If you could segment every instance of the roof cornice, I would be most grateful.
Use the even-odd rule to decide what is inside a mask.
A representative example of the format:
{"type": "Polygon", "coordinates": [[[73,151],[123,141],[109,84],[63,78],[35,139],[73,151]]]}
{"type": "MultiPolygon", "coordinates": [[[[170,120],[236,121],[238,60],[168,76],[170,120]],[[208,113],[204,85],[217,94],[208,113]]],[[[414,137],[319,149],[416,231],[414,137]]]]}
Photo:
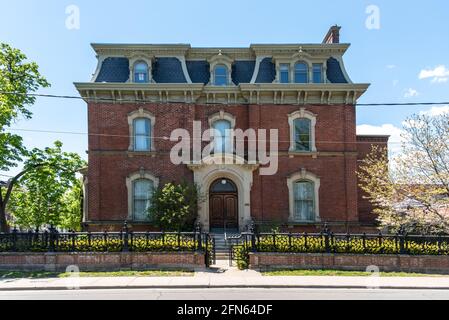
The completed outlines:
{"type": "Polygon", "coordinates": [[[213,86],[201,84],[191,84],[187,83],[177,84],[161,84],[111,83],[74,83],[80,95],[88,102],[119,103],[192,103],[205,104],[209,103],[226,104],[320,104],[326,105],[339,104],[356,104],[357,100],[363,95],[370,84],[242,84],[235,86],[213,86]]]}

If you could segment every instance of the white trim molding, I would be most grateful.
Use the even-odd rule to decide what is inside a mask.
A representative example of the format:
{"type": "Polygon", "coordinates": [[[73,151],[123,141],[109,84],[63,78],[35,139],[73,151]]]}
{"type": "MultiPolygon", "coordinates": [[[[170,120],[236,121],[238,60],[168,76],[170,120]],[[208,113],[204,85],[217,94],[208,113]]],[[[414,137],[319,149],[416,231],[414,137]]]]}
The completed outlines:
{"type": "Polygon", "coordinates": [[[153,82],[152,73],[152,66],[154,58],[154,56],[143,52],[132,52],[131,54],[126,57],[129,59],[129,69],[130,73],[128,82],[133,83],[135,83],[134,74],[134,69],[136,64],[140,62],[143,62],[147,64],[148,70],[148,83],[152,83],[153,82]]]}
{"type": "Polygon", "coordinates": [[[149,119],[151,123],[150,134],[150,150],[143,152],[153,152],[156,150],[154,144],[154,128],[156,120],[155,116],[150,112],[140,107],[139,109],[132,112],[128,114],[129,137],[130,138],[129,142],[129,146],[128,150],[131,151],[135,151],[134,148],[134,120],[141,118],[149,119]]]}
{"type": "Polygon", "coordinates": [[[220,65],[224,65],[227,69],[227,86],[231,86],[233,85],[232,76],[232,65],[234,61],[234,60],[229,57],[225,55],[223,55],[221,50],[219,50],[218,54],[212,57],[207,60],[209,62],[210,66],[210,76],[209,85],[215,86],[215,70],[216,66],[220,65]]]}
{"type": "Polygon", "coordinates": [[[134,221],[134,217],[133,215],[134,211],[133,186],[133,182],[140,179],[143,179],[152,180],[154,189],[157,189],[159,185],[159,178],[156,177],[151,173],[142,168],[141,167],[140,171],[131,174],[126,178],[127,196],[128,194],[127,200],[128,198],[128,212],[127,216],[129,221],[134,221]]]}
{"type": "Polygon", "coordinates": [[[200,194],[204,195],[205,201],[199,201],[199,213],[198,220],[202,225],[205,231],[210,231],[209,206],[209,190],[212,183],[218,179],[223,178],[229,179],[237,186],[238,192],[238,207],[239,227],[240,231],[244,231],[246,226],[251,222],[251,202],[250,198],[253,181],[253,171],[259,167],[258,165],[242,164],[227,164],[221,163],[222,159],[219,155],[219,157],[212,157],[207,163],[195,164],[189,164],[188,167],[194,172],[194,181],[200,188],[200,194]]]}
{"type": "Polygon", "coordinates": [[[295,173],[291,175],[287,178],[287,183],[289,195],[289,222],[294,223],[308,223],[319,222],[321,221],[319,209],[320,205],[319,198],[320,182],[320,178],[314,174],[308,171],[303,167],[300,172],[295,173]],[[294,184],[300,181],[308,181],[313,182],[314,186],[314,215],[315,219],[311,221],[301,221],[295,220],[294,215],[295,209],[294,188],[294,184]]]}
{"type": "Polygon", "coordinates": [[[317,115],[312,113],[313,112],[308,111],[304,108],[300,108],[300,109],[288,115],[288,121],[290,129],[290,145],[289,152],[294,153],[304,153],[317,152],[316,143],[316,129],[317,115]],[[311,121],[310,134],[310,151],[300,151],[296,150],[295,141],[295,130],[294,121],[297,119],[308,119],[311,121]]]}
{"type": "Polygon", "coordinates": [[[233,115],[229,113],[224,111],[225,110],[220,110],[220,111],[209,116],[208,119],[209,127],[212,128],[213,123],[220,120],[226,120],[230,122],[231,124],[231,129],[235,129],[236,121],[236,117],[233,115]]]}

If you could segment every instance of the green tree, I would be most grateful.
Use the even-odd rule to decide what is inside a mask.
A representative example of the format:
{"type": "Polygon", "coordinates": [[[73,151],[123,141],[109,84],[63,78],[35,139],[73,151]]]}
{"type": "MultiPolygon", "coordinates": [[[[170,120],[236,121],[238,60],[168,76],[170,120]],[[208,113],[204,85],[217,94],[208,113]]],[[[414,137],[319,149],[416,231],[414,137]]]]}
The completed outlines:
{"type": "Polygon", "coordinates": [[[34,62],[28,62],[26,57],[20,50],[13,48],[6,44],[0,42],[0,170],[7,171],[12,167],[17,166],[17,162],[22,160],[22,157],[26,155],[26,149],[23,145],[22,137],[7,132],[7,129],[14,123],[21,118],[30,119],[33,113],[28,108],[35,103],[36,98],[30,94],[42,87],[49,87],[49,84],[45,78],[40,75],[38,65],[34,62]]]}
{"type": "Polygon", "coordinates": [[[197,217],[199,194],[198,188],[194,185],[184,182],[180,184],[168,183],[159,189],[156,189],[152,197],[152,203],[148,211],[150,216],[157,225],[164,231],[192,231],[197,217]]]}
{"type": "Polygon", "coordinates": [[[66,205],[61,213],[61,218],[60,227],[64,229],[76,231],[80,231],[81,227],[83,211],[83,192],[82,183],[81,179],[77,179],[76,183],[64,194],[63,201],[66,205]]]}
{"type": "Polygon", "coordinates": [[[449,113],[444,113],[436,116],[422,115],[415,115],[406,120],[403,130],[404,141],[402,148],[402,152],[391,161],[389,161],[386,152],[378,148],[374,148],[371,154],[363,160],[358,174],[361,182],[361,187],[366,193],[368,198],[375,208],[374,211],[378,216],[381,227],[393,232],[400,230],[413,233],[449,233],[449,113]]]}
{"type": "Polygon", "coordinates": [[[74,153],[62,152],[62,142],[56,141],[53,148],[37,149],[33,149],[25,163],[25,168],[36,168],[28,171],[19,179],[17,188],[12,194],[8,206],[16,225],[25,228],[40,228],[46,225],[51,225],[63,228],[79,229],[75,226],[81,221],[81,200],[79,199],[80,191],[79,181],[77,177],[77,172],[87,164],[82,160],[78,154],[74,153]]]}

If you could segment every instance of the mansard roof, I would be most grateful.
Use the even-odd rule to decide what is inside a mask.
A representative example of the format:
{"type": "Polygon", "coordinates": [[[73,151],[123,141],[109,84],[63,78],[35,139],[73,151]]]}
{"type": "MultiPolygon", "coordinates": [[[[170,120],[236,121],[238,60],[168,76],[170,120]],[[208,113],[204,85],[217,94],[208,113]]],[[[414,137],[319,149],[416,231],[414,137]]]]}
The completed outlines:
{"type": "Polygon", "coordinates": [[[87,99],[97,99],[102,96],[114,100],[135,99],[132,101],[152,101],[167,102],[178,101],[190,103],[265,103],[284,104],[295,103],[299,104],[312,103],[328,104],[333,103],[354,103],[368,89],[369,84],[354,84],[345,70],[343,56],[350,45],[339,42],[339,27],[333,26],[322,44],[253,44],[248,47],[234,48],[230,47],[216,48],[204,48],[192,47],[188,44],[91,44],[98,57],[97,68],[90,82],[75,84],[81,95],[87,99]],[[305,63],[308,67],[308,83],[293,83],[296,63],[305,63]],[[214,70],[219,65],[225,66],[228,72],[226,85],[221,86],[214,85],[214,70]],[[144,61],[148,66],[145,83],[140,83],[134,73],[134,65],[144,61]],[[281,83],[280,70],[285,65],[289,66],[289,83],[281,83]],[[316,65],[321,66],[320,81],[314,83],[313,71],[316,65]]]}

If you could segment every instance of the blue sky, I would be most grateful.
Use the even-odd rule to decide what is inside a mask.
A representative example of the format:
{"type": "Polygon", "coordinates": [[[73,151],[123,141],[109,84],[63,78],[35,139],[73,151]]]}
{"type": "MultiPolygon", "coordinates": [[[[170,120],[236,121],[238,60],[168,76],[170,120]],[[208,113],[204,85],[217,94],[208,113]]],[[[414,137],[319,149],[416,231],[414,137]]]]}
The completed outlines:
{"type": "MultiPolygon", "coordinates": [[[[449,4],[446,0],[410,1],[386,1],[382,0],[362,1],[331,1],[325,0],[303,1],[237,1],[233,0],[221,1],[202,0],[180,1],[149,1],[129,0],[125,2],[72,0],[12,1],[0,0],[2,11],[0,22],[0,40],[20,49],[40,65],[41,72],[53,86],[40,92],[62,95],[77,95],[73,82],[89,81],[96,66],[95,56],[90,46],[91,42],[146,43],[189,43],[193,46],[247,46],[252,43],[319,43],[331,25],[338,24],[342,26],[341,42],[348,42],[352,44],[345,57],[345,65],[353,82],[373,84],[359,103],[435,101],[449,101],[449,43],[447,33],[449,26],[447,15],[449,4]],[[66,28],[66,8],[70,5],[76,5],[80,11],[80,30],[70,30],[66,28]],[[370,29],[366,28],[367,9],[371,5],[378,6],[380,15],[380,29],[370,29]]],[[[87,119],[86,106],[84,101],[40,98],[32,108],[34,115],[32,120],[20,121],[14,125],[15,129],[87,132],[87,119]]],[[[414,113],[428,111],[431,107],[358,107],[357,122],[360,133],[391,133],[393,142],[398,141],[399,128],[406,117],[414,113]]],[[[86,158],[87,135],[52,134],[21,131],[28,147],[45,147],[57,139],[63,142],[66,150],[77,152],[86,158]]]]}

